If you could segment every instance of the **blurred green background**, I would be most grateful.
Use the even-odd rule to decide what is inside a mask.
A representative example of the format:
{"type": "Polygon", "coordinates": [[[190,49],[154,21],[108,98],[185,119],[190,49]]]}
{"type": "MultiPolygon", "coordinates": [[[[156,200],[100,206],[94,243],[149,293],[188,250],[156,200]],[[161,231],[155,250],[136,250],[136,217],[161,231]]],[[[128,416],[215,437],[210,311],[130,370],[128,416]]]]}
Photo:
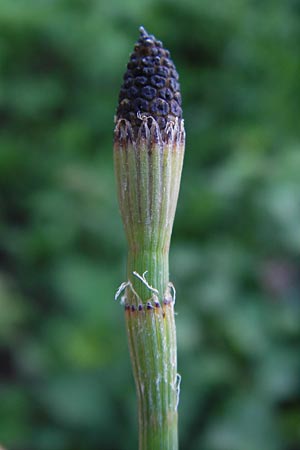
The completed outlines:
{"type": "Polygon", "coordinates": [[[0,218],[1,247],[0,296],[0,444],[8,450],[131,450],[137,448],[136,400],[127,347],[122,308],[112,299],[125,274],[126,246],[117,204],[112,158],[113,119],[122,76],[141,23],[170,49],[180,75],[187,135],[186,158],[171,250],[171,279],[177,288],[179,371],[182,376],[180,411],[180,437],[182,450],[300,450],[300,137],[300,3],[296,0],[186,0],[179,2],[164,0],[0,0],[0,218]]]}

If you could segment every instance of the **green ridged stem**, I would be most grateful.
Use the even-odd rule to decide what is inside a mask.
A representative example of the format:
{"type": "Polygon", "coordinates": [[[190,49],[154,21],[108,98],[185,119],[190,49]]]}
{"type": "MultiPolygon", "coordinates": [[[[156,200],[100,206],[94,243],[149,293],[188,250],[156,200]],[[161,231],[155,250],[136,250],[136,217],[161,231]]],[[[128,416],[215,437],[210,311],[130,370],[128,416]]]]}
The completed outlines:
{"type": "MultiPolygon", "coordinates": [[[[173,302],[168,304],[154,305],[144,307],[142,311],[127,309],[125,313],[129,345],[135,380],[138,394],[139,418],[139,450],[174,450],[178,449],[177,432],[177,404],[178,400],[177,381],[176,337],[173,302]]],[[[151,265],[154,256],[148,253],[137,256],[129,255],[128,269],[133,268],[137,269],[140,261],[143,267],[145,263],[150,268],[149,273],[153,275],[152,279],[159,278],[162,272],[161,268],[167,269],[168,261],[168,255],[156,255],[155,264],[151,265]]],[[[128,290],[127,301],[132,304],[136,302],[135,294],[128,290]]],[[[149,300],[149,290],[145,297],[149,300]]]]}
{"type": "Polygon", "coordinates": [[[139,430],[139,450],[178,450],[177,413],[179,394],[177,363],[176,331],[174,316],[174,295],[172,286],[169,281],[169,248],[180,182],[184,151],[184,130],[182,121],[169,124],[163,137],[155,120],[144,120],[140,128],[137,138],[133,140],[133,134],[130,124],[123,119],[118,122],[115,132],[114,157],[120,207],[128,244],[127,280],[124,299],[126,324],[130,352],[138,398],[139,430]]]}

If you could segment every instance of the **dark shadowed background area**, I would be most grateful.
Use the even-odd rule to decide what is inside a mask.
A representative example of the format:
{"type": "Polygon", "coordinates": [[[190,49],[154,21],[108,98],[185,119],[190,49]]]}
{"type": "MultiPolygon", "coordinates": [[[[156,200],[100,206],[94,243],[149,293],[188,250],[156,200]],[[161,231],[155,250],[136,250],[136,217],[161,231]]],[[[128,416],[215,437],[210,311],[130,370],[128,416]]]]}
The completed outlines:
{"type": "Polygon", "coordinates": [[[0,231],[1,235],[0,306],[0,444],[7,450],[132,450],[137,448],[136,400],[127,347],[122,308],[113,300],[115,291],[125,277],[126,245],[117,205],[112,156],[113,118],[124,69],[142,24],[168,47],[180,74],[187,139],[185,164],[171,250],[171,279],[177,288],[179,371],[182,377],[180,404],[180,437],[182,450],[300,450],[300,143],[300,3],[296,0],[185,0],[181,2],[162,0],[0,0],[0,231]]]}

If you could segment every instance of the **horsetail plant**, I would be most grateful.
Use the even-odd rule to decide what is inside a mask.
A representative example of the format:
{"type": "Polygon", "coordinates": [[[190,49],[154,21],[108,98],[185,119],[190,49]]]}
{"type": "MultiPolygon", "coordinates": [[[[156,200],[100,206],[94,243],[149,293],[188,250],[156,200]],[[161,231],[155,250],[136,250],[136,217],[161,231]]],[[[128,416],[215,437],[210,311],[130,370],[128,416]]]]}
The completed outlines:
{"type": "Polygon", "coordinates": [[[130,58],[119,97],[114,135],[114,158],[120,208],[128,245],[127,281],[122,283],[116,294],[116,299],[120,297],[125,309],[125,316],[130,352],[138,398],[139,430],[139,450],[176,450],[178,446],[177,417],[180,377],[177,371],[177,358],[176,335],[174,316],[175,290],[173,285],[169,280],[169,248],[180,183],[185,144],[185,137],[177,72],[168,52],[154,36],[150,35],[141,26],[139,39],[130,58]]]}

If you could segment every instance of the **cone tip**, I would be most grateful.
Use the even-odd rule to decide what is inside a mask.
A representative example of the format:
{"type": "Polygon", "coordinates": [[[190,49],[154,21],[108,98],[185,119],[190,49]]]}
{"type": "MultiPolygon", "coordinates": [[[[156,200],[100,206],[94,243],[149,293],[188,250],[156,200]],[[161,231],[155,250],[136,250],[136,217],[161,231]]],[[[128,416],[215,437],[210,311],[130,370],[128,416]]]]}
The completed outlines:
{"type": "Polygon", "coordinates": [[[141,27],[140,25],[139,30],[141,37],[145,37],[149,35],[148,33],[142,25],[141,27]]]}

